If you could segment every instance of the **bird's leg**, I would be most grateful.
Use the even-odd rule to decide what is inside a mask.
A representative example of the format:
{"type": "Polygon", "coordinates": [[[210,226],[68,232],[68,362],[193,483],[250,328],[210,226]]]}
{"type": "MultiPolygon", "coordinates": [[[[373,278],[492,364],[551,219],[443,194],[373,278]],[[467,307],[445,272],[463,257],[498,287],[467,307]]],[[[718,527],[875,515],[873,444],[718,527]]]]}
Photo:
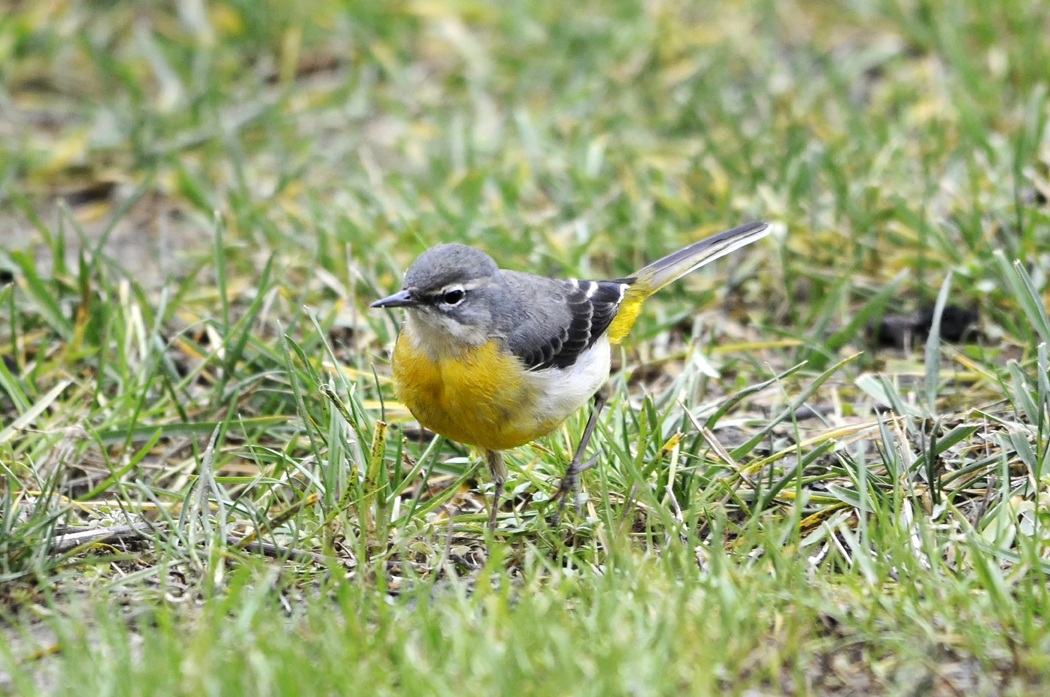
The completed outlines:
{"type": "Polygon", "coordinates": [[[493,450],[486,450],[484,454],[489,470],[494,481],[494,496],[490,513],[489,522],[489,526],[491,530],[495,530],[500,501],[506,480],[507,476],[507,471],[503,457],[502,452],[493,450]]]}
{"type": "Polygon", "coordinates": [[[572,460],[569,465],[556,493],[554,499],[559,500],[559,505],[551,521],[552,526],[557,527],[569,496],[573,497],[575,507],[579,510],[579,474],[594,466],[598,458],[598,453],[585,461],[583,459],[586,449],[597,423],[598,418],[608,398],[608,387],[606,383],[594,396],[594,403],[592,411],[572,460]]]}

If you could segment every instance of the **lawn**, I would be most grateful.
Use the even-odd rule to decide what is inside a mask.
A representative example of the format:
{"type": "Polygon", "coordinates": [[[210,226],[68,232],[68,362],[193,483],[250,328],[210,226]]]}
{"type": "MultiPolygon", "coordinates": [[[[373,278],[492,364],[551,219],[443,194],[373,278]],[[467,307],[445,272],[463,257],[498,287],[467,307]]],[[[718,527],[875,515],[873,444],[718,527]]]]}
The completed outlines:
{"type": "Polygon", "coordinates": [[[971,0],[484,2],[480,0],[141,2],[0,2],[0,693],[82,695],[1046,695],[1050,684],[1050,323],[1046,310],[1050,272],[1050,5],[1042,0],[971,0]],[[581,506],[551,525],[552,499],[588,416],[584,409],[547,437],[507,453],[508,491],[495,532],[486,527],[493,485],[476,452],[422,430],[392,392],[390,355],[401,317],[367,305],[399,289],[402,272],[431,244],[455,241],[483,248],[508,268],[575,278],[621,277],[697,239],[753,219],[771,223],[771,236],[660,291],[614,357],[609,402],[590,445],[599,465],[583,474],[581,506]]]}

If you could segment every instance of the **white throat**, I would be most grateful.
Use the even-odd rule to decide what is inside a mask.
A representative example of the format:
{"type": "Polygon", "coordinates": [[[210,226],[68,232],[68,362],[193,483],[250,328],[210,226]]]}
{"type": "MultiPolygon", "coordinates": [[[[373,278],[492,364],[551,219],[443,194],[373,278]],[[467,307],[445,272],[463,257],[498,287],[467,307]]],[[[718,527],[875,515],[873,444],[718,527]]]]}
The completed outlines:
{"type": "Polygon", "coordinates": [[[462,324],[442,315],[422,310],[406,309],[406,327],[408,335],[415,347],[422,350],[434,361],[456,355],[485,344],[490,338],[483,329],[462,324]]]}

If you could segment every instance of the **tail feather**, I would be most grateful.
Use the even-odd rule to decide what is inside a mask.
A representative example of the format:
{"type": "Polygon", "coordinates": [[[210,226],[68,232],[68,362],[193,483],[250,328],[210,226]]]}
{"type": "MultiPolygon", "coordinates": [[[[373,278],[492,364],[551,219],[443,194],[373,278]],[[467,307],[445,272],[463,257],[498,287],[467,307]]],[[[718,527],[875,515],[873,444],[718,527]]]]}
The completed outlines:
{"type": "Polygon", "coordinates": [[[616,345],[626,336],[640,312],[642,304],[649,296],[681,277],[711,262],[760,239],[770,232],[765,222],[751,222],[717,234],[688,246],[646,266],[633,275],[636,280],[627,290],[616,317],[608,329],[609,340],[616,345]]]}
{"type": "Polygon", "coordinates": [[[638,279],[634,285],[651,294],[656,292],[672,282],[704,265],[758,240],[767,235],[769,231],[767,224],[762,222],[751,222],[717,234],[688,246],[648,265],[633,275],[638,279]]]}

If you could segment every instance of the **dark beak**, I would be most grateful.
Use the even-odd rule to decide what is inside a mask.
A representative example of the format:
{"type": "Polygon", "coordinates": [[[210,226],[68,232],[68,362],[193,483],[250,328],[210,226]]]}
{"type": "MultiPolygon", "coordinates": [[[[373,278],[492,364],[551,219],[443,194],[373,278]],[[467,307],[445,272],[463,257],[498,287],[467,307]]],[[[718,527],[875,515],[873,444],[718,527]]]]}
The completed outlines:
{"type": "Polygon", "coordinates": [[[376,301],[371,304],[370,308],[387,308],[408,307],[415,306],[417,303],[409,289],[404,289],[399,292],[385,298],[376,301]]]}

